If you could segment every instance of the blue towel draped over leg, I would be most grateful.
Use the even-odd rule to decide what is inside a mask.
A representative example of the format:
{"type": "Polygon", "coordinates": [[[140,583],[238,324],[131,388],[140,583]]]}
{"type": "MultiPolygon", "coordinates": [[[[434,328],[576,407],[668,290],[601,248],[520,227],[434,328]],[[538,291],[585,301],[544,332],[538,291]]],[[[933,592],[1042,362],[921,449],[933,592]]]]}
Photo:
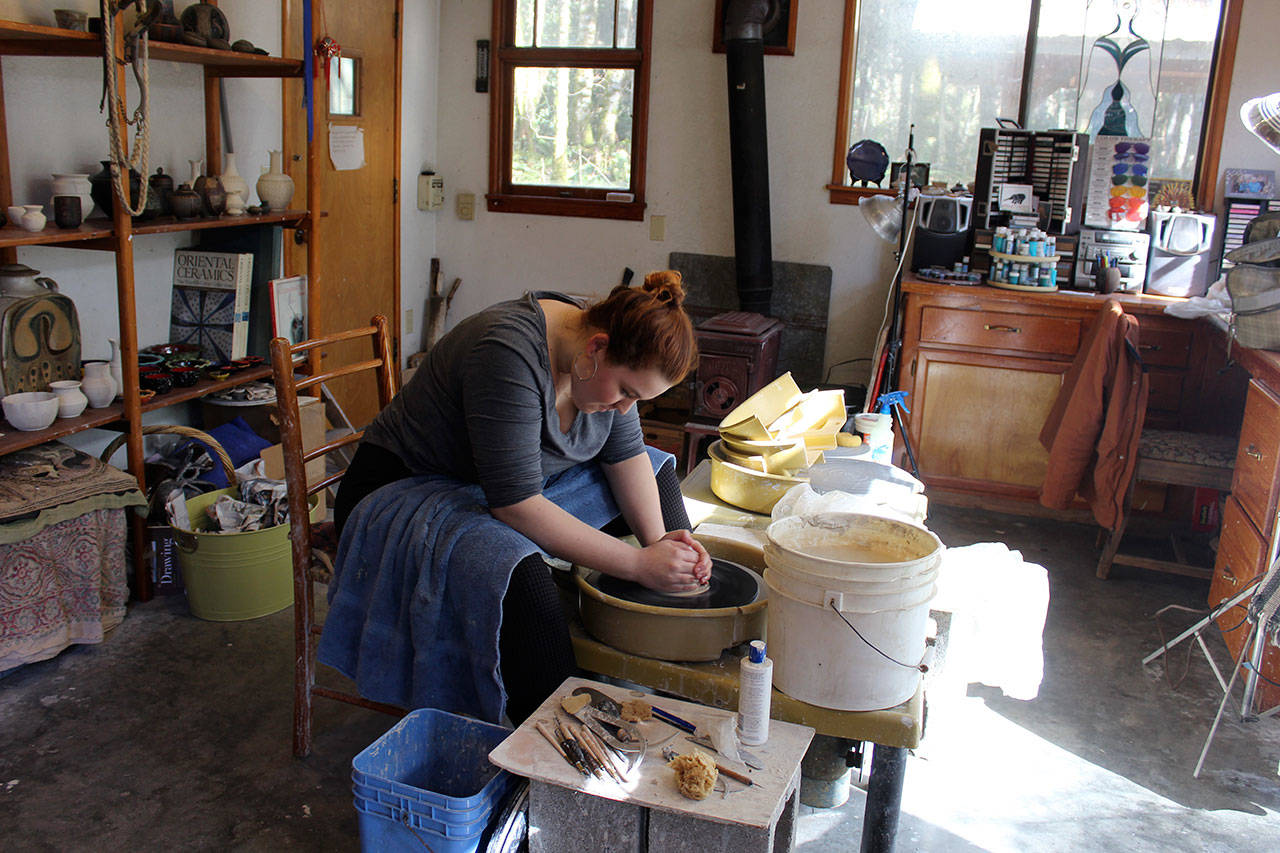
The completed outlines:
{"type": "MultiPolygon", "coordinates": [[[[353,679],[363,697],[408,708],[430,707],[500,722],[507,702],[500,675],[498,644],[503,600],[513,568],[523,558],[541,549],[531,540],[490,515],[479,486],[440,476],[417,476],[383,486],[360,501],[346,522],[328,595],[329,608],[318,649],[318,659],[353,679]]],[[[598,529],[620,513],[601,468],[595,463],[582,463],[548,480],[542,494],[576,517],[598,529]]],[[[675,461],[672,454],[646,447],[654,471],[675,461]]]]}

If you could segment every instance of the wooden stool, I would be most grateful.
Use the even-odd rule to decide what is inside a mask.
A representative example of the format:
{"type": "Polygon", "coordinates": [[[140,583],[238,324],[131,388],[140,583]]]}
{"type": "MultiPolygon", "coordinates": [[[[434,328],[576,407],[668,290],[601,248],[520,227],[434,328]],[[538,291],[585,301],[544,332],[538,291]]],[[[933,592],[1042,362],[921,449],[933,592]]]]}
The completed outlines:
{"type": "MultiPolygon", "coordinates": [[[[530,779],[529,838],[532,853],[572,850],[644,851],[691,850],[731,853],[778,853],[792,849],[795,837],[801,761],[814,733],[813,728],[772,720],[767,744],[750,748],[765,767],[748,773],[756,783],[748,788],[733,780],[724,780],[730,791],[723,799],[717,791],[701,802],[680,796],[660,751],[667,745],[679,753],[695,750],[682,732],[656,719],[639,724],[650,746],[643,760],[632,771],[626,784],[583,776],[570,766],[537,731],[534,724],[554,720],[561,699],[579,686],[592,686],[618,699],[642,698],[702,728],[734,716],[731,712],[668,698],[660,698],[585,679],[569,678],[546,702],[489,756],[493,764],[530,779]]],[[[746,772],[747,768],[704,750],[718,760],[746,772]]]]}
{"type": "Polygon", "coordinates": [[[1237,441],[1234,437],[1191,432],[1144,429],[1139,440],[1138,459],[1134,474],[1125,497],[1123,509],[1118,526],[1107,534],[1097,569],[1097,577],[1106,579],[1113,564],[1128,565],[1146,569],[1209,579],[1213,569],[1190,564],[1181,559],[1165,560],[1118,552],[1130,514],[1130,506],[1135,483],[1141,481],[1162,484],[1212,488],[1227,492],[1231,488],[1237,441]]]}

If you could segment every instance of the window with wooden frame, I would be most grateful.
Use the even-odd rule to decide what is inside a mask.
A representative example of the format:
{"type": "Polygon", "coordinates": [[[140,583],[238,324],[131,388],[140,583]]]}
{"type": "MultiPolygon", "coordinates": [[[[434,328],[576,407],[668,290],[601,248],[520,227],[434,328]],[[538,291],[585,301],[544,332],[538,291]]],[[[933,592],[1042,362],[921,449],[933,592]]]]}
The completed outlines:
{"type": "Polygon", "coordinates": [[[916,124],[915,148],[918,161],[931,163],[931,179],[950,183],[973,181],[979,129],[996,126],[997,117],[1016,119],[1020,126],[1038,130],[1065,128],[1092,133],[1100,92],[1108,90],[1122,59],[1126,67],[1119,79],[1142,83],[1150,117],[1139,125],[1161,155],[1152,179],[1190,180],[1197,207],[1211,208],[1218,179],[1217,167],[1243,0],[1010,0],[995,12],[987,0],[846,0],[832,177],[828,189],[831,203],[856,204],[863,195],[894,193],[886,179],[881,188],[853,186],[844,159],[851,143],[866,137],[882,143],[895,161],[903,157],[910,124],[916,124]]]}
{"type": "Polygon", "coordinates": [[[494,0],[490,92],[490,175],[487,208],[492,211],[642,220],[644,216],[645,164],[652,0],[494,0]]]}

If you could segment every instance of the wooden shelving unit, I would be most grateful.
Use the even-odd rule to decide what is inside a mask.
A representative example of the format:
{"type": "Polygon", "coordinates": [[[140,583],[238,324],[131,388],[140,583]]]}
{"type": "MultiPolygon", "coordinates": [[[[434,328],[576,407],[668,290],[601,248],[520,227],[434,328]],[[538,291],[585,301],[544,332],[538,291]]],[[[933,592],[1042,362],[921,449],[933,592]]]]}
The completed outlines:
{"type": "MultiPolygon", "coordinates": [[[[206,229],[257,225],[309,229],[309,213],[302,210],[275,211],[264,214],[185,220],[168,217],[135,223],[117,204],[110,219],[91,219],[74,229],[62,229],[50,222],[41,232],[28,232],[18,227],[0,227],[0,263],[13,262],[18,246],[54,246],[113,252],[115,258],[120,347],[124,384],[119,402],[100,409],[88,409],[81,417],[58,420],[46,430],[22,432],[0,419],[0,455],[94,428],[118,429],[125,433],[129,470],[145,490],[140,415],[270,375],[270,367],[262,366],[236,372],[223,381],[203,380],[193,386],[143,400],[139,394],[133,243],[135,237],[206,229]]],[[[206,164],[212,175],[221,171],[221,118],[219,110],[220,79],[226,77],[286,78],[303,76],[303,60],[194,47],[185,44],[149,43],[150,61],[192,64],[203,66],[206,164]]],[[[103,43],[99,35],[0,19],[0,56],[103,57],[103,43]]],[[[136,597],[145,601],[151,597],[151,582],[142,559],[146,535],[142,518],[131,513],[136,597]]],[[[4,107],[0,99],[0,204],[13,203],[4,107]]],[[[164,86],[163,66],[152,66],[151,85],[164,86]]],[[[316,285],[313,250],[307,251],[313,289],[316,285]]],[[[315,200],[314,174],[308,174],[307,198],[315,200]]],[[[123,26],[117,26],[117,55],[122,53],[123,26]]],[[[0,72],[0,94],[4,82],[0,72]]]]}

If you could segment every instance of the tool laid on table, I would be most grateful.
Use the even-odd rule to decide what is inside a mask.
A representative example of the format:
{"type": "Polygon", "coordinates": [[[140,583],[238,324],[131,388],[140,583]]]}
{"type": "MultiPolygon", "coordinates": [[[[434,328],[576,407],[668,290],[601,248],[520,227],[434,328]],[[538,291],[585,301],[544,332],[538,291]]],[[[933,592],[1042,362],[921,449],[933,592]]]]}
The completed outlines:
{"type": "Polygon", "coordinates": [[[605,744],[615,750],[627,761],[627,774],[638,764],[647,748],[647,743],[643,734],[635,724],[623,720],[619,715],[621,709],[616,701],[596,689],[582,687],[561,701],[562,710],[583,724],[605,744]]]}
{"type": "MultiPolygon", "coordinates": [[[[703,734],[701,735],[692,735],[685,737],[688,741],[725,756],[731,759],[735,758],[729,746],[723,745],[717,746],[710,735],[703,734]]],[[[764,766],[759,757],[738,746],[736,759],[753,769],[763,770],[764,766]]]]}
{"type": "Polygon", "coordinates": [[[543,721],[540,720],[533,725],[539,734],[547,738],[547,742],[555,748],[561,758],[566,761],[582,775],[586,776],[586,767],[582,767],[579,762],[573,761],[570,755],[552,732],[543,721]]]}

